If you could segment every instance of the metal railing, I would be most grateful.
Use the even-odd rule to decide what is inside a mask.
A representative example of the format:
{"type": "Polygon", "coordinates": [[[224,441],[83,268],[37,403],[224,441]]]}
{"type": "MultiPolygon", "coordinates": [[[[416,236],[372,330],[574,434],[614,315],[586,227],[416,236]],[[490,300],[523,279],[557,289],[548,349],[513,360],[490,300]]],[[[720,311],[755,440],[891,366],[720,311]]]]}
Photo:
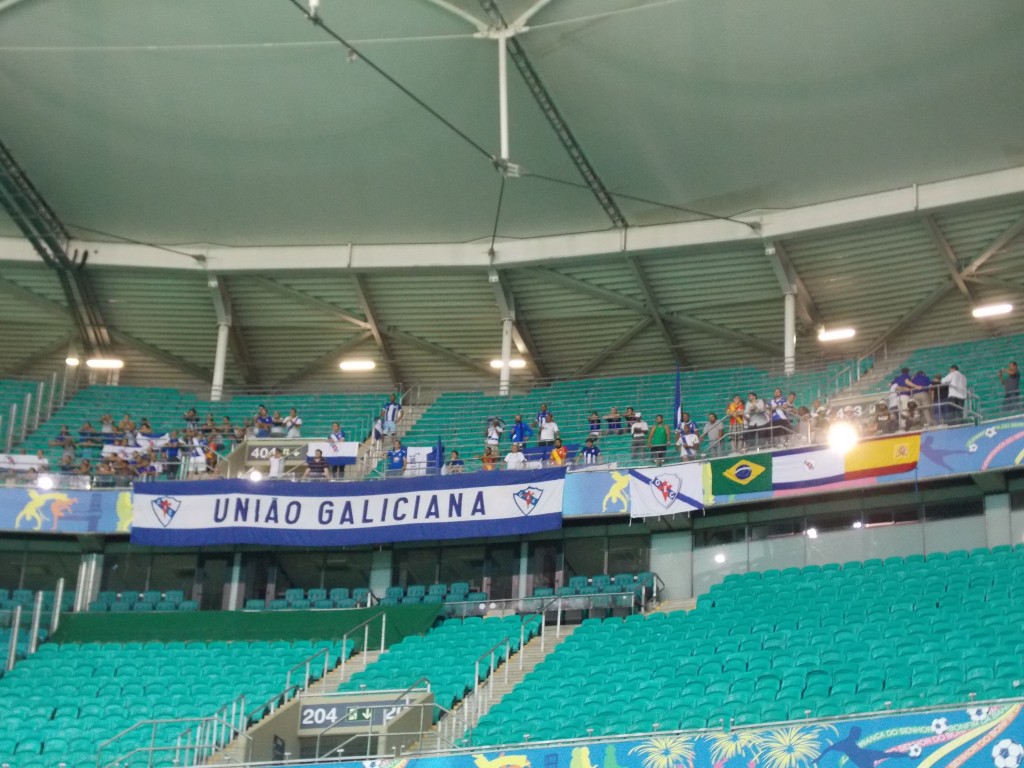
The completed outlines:
{"type": "Polygon", "coordinates": [[[96,764],[97,768],[118,768],[127,765],[152,767],[157,756],[163,754],[171,755],[175,766],[196,766],[207,762],[216,756],[224,757],[224,751],[236,738],[244,740],[245,748],[242,763],[248,761],[251,745],[251,737],[232,723],[215,716],[188,718],[158,719],[140,722],[120,732],[98,746],[96,764]],[[174,726],[179,724],[184,725],[171,744],[157,743],[169,729],[163,726],[174,726]],[[128,744],[112,757],[104,758],[104,752],[110,753],[116,746],[128,739],[128,744]],[[147,730],[149,735],[149,744],[144,743],[147,730]],[[130,743],[139,740],[139,733],[143,737],[140,743],[130,743]]]}

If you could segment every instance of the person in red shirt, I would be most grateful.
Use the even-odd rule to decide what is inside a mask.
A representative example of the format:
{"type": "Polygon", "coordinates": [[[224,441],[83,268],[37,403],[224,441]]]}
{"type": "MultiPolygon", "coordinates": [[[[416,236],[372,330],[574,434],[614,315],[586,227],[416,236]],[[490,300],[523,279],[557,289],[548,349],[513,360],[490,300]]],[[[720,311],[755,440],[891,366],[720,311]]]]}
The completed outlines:
{"type": "Polygon", "coordinates": [[[741,396],[737,394],[728,405],[726,410],[726,414],[728,418],[730,441],[733,452],[742,451],[743,445],[744,413],[745,408],[741,396]]]}
{"type": "Polygon", "coordinates": [[[562,466],[565,464],[567,456],[567,449],[562,443],[561,438],[556,438],[549,457],[551,464],[555,466],[562,466]]]}

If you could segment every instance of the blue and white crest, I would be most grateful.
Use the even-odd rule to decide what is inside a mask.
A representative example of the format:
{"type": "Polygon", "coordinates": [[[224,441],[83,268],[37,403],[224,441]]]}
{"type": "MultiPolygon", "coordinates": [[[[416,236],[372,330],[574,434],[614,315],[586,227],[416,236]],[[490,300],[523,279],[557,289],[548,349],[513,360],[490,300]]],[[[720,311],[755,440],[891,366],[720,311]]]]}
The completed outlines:
{"type": "Polygon", "coordinates": [[[522,514],[527,516],[537,507],[544,492],[543,490],[534,486],[529,486],[513,492],[513,499],[517,507],[522,514]]]}
{"type": "Polygon", "coordinates": [[[157,519],[164,528],[168,526],[174,517],[180,507],[181,501],[172,497],[161,496],[151,501],[152,508],[157,519]]]}
{"type": "Polygon", "coordinates": [[[664,507],[668,509],[678,497],[681,486],[681,479],[675,475],[664,474],[656,476],[649,481],[649,486],[656,501],[664,507]]]}

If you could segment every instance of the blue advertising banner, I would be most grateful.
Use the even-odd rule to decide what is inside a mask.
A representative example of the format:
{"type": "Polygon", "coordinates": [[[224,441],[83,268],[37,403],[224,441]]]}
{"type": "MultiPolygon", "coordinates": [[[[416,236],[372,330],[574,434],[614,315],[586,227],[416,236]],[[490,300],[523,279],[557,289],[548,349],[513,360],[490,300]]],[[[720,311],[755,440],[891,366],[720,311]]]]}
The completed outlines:
{"type": "MultiPolygon", "coordinates": [[[[441,756],[327,764],[323,768],[874,768],[881,765],[909,768],[1020,768],[1024,757],[1024,719],[1019,702],[871,717],[861,717],[832,722],[799,721],[765,727],[734,728],[727,732],[708,731],[652,734],[644,737],[594,740],[584,744],[568,742],[488,748],[441,756]]],[[[602,723],[594,722],[595,731],[602,723]]]]}
{"type": "Polygon", "coordinates": [[[324,483],[256,482],[245,480],[212,480],[137,484],[134,489],[132,543],[154,546],[196,546],[214,544],[253,544],[303,546],[338,546],[406,541],[518,535],[556,529],[561,526],[565,468],[399,478],[385,482],[324,483]]]}
{"type": "Polygon", "coordinates": [[[126,532],[130,529],[132,518],[132,504],[131,495],[128,491],[44,490],[28,487],[15,488],[0,488],[0,529],[5,530],[39,533],[70,533],[93,532],[107,533],[126,532]]]}

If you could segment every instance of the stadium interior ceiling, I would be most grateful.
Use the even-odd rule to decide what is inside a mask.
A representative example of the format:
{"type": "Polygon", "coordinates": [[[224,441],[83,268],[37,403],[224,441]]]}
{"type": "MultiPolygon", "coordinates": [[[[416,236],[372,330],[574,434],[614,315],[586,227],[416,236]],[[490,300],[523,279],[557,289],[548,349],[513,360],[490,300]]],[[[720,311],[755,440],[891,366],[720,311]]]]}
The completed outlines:
{"type": "MultiPolygon", "coordinates": [[[[121,382],[202,387],[211,378],[220,304],[233,321],[226,381],[235,386],[347,387],[336,365],[342,356],[370,357],[379,363],[357,386],[429,383],[441,389],[496,386],[503,304],[515,309],[516,345],[530,367],[514,376],[525,380],[738,364],[779,365],[782,355],[784,289],[797,290],[797,364],[860,355],[882,345],[902,349],[1024,330],[1021,313],[979,324],[970,307],[992,301],[1024,302],[1024,8],[1018,2],[870,1],[851,6],[802,0],[783,4],[738,0],[321,0],[319,14],[341,43],[305,16],[306,0],[131,0],[0,0],[0,140],[69,233],[68,253],[90,254],[84,269],[113,353],[126,360],[121,382]],[[508,37],[508,157],[520,174],[501,174],[498,39],[508,37]],[[857,328],[853,341],[826,347],[815,339],[818,326],[857,328]]],[[[77,330],[59,277],[28,245],[15,221],[0,211],[0,375],[43,375],[61,366],[77,330]]]]}

